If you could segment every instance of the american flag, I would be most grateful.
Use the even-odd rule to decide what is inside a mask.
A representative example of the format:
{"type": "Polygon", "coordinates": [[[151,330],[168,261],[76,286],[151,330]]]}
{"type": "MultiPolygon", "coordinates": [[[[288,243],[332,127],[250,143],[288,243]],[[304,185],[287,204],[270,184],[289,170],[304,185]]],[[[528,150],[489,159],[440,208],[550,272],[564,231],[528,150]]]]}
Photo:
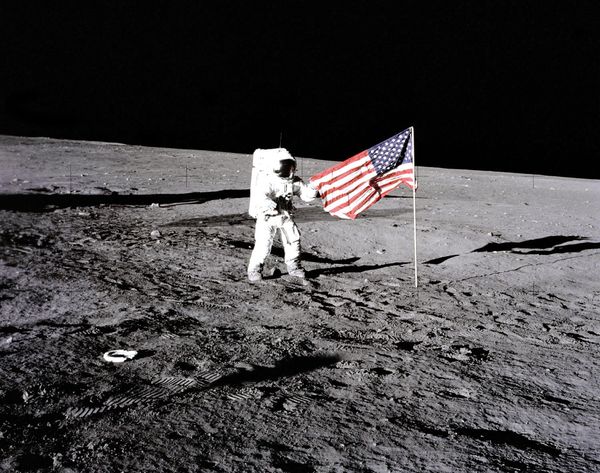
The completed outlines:
{"type": "Polygon", "coordinates": [[[310,178],[311,183],[318,190],[323,202],[324,210],[333,215],[343,218],[355,219],[358,214],[370,207],[391,191],[403,183],[412,189],[415,185],[413,158],[412,131],[411,127],[376,145],[310,178]]]}

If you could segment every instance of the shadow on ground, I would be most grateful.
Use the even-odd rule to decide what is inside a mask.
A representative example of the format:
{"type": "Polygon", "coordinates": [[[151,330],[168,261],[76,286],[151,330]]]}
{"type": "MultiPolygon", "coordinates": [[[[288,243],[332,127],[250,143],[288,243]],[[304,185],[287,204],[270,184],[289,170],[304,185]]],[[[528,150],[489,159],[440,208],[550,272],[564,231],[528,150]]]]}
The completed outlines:
{"type": "Polygon", "coordinates": [[[407,262],[398,262],[396,263],[389,263],[378,265],[356,265],[340,267],[317,269],[309,271],[308,270],[306,274],[308,278],[314,278],[320,275],[330,275],[346,273],[359,273],[369,271],[377,270],[389,267],[400,266],[411,264],[407,262]]]}
{"type": "MultiPolygon", "coordinates": [[[[226,214],[200,217],[176,221],[165,226],[170,227],[192,227],[196,226],[213,227],[240,225],[244,224],[249,225],[254,225],[255,219],[251,217],[245,212],[240,214],[226,214]]],[[[319,203],[313,206],[297,208],[294,215],[294,220],[298,223],[302,223],[320,221],[347,221],[332,216],[323,210],[319,203]]],[[[401,214],[411,212],[409,208],[404,209],[377,209],[368,211],[358,217],[357,220],[380,218],[394,218],[401,214]]],[[[352,222],[348,219],[347,222],[352,222]]]]}
{"type": "MultiPolygon", "coordinates": [[[[0,194],[0,210],[11,210],[29,212],[51,211],[58,208],[91,207],[105,205],[138,206],[148,206],[152,204],[157,204],[163,207],[169,207],[180,205],[200,204],[214,200],[249,198],[250,194],[250,189],[236,189],[202,192],[167,194],[122,194],[106,189],[104,193],[98,194],[0,194]]],[[[255,220],[246,213],[200,217],[174,222],[168,225],[172,227],[193,226],[219,226],[251,223],[255,220]]],[[[320,204],[295,209],[295,220],[299,223],[317,221],[339,221],[340,219],[332,216],[323,210],[320,204]]],[[[393,218],[401,214],[411,212],[409,207],[400,209],[377,209],[366,211],[359,219],[384,218],[393,218]]]]}
{"type": "Polygon", "coordinates": [[[589,239],[587,237],[575,236],[567,236],[557,235],[555,236],[550,236],[518,242],[513,242],[489,243],[480,248],[472,251],[473,252],[483,252],[506,251],[514,252],[515,249],[553,249],[548,251],[553,251],[557,245],[561,245],[569,242],[589,239]]]}
{"type": "MultiPolygon", "coordinates": [[[[574,235],[569,236],[558,235],[554,236],[550,236],[518,242],[502,242],[500,243],[492,242],[468,253],[491,252],[510,252],[514,254],[525,255],[546,255],[570,253],[577,253],[587,250],[600,249],[600,242],[587,242],[564,245],[576,241],[587,240],[590,238],[574,235]],[[528,249],[532,251],[521,251],[528,249]]],[[[423,262],[424,264],[438,265],[461,254],[454,254],[436,258],[423,262]]]]}
{"type": "Polygon", "coordinates": [[[252,383],[289,377],[308,372],[332,365],[342,360],[341,356],[337,354],[319,354],[321,355],[301,356],[293,357],[279,361],[273,366],[260,366],[252,365],[251,368],[238,370],[239,371],[223,377],[212,385],[214,387],[221,385],[237,385],[247,383],[252,383]]]}
{"type": "Polygon", "coordinates": [[[121,194],[114,192],[107,194],[96,195],[82,194],[51,194],[47,195],[29,194],[10,194],[0,195],[0,209],[37,212],[70,207],[90,207],[104,205],[120,205],[147,206],[153,204],[157,204],[165,206],[187,204],[200,204],[208,201],[237,198],[248,198],[250,194],[249,189],[231,189],[226,190],[180,194],[121,194]]]}

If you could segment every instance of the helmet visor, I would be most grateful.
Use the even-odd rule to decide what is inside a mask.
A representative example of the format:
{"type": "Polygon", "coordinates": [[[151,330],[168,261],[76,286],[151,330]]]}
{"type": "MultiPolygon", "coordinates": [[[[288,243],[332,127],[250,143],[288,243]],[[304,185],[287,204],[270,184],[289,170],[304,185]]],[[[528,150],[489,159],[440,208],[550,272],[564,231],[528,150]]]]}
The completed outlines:
{"type": "Polygon", "coordinates": [[[278,176],[283,178],[287,178],[291,177],[294,173],[296,169],[296,164],[294,160],[281,160],[280,163],[279,168],[276,168],[274,171],[278,176]]]}

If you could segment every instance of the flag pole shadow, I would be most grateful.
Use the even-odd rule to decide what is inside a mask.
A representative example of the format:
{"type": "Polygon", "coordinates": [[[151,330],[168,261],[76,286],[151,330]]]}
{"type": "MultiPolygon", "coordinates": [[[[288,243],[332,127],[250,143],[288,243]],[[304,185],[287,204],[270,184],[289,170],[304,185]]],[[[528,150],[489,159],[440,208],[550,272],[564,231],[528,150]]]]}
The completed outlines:
{"type": "Polygon", "coordinates": [[[337,267],[316,269],[305,272],[308,278],[315,278],[322,275],[332,275],[346,273],[359,273],[377,270],[390,267],[403,266],[411,264],[410,262],[398,262],[394,263],[389,263],[378,265],[352,265],[337,267]]]}

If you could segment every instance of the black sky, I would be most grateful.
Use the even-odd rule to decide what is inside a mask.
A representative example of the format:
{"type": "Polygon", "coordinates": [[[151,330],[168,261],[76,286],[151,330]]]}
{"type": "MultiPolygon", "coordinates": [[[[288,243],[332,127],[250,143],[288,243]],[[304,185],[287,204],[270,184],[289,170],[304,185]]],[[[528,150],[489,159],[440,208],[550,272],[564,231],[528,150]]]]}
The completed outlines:
{"type": "Polygon", "coordinates": [[[429,2],[423,1],[315,2],[285,1],[262,2],[222,1],[206,2],[13,2],[0,5],[4,65],[0,85],[0,133],[48,136],[251,153],[255,147],[276,147],[283,131],[283,144],[296,155],[342,160],[414,124],[418,165],[600,177],[591,167],[600,150],[600,10],[593,1],[483,1],[429,2]]]}

